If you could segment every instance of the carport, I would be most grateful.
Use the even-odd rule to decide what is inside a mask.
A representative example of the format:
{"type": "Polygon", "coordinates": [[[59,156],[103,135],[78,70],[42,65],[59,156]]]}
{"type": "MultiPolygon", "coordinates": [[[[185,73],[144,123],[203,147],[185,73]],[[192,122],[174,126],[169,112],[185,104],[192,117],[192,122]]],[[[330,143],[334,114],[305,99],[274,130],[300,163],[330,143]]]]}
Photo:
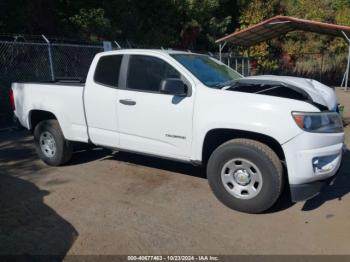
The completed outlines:
{"type": "Polygon", "coordinates": [[[219,44],[219,56],[221,61],[222,56],[222,52],[227,43],[229,43],[237,46],[248,47],[252,46],[261,42],[269,40],[288,33],[292,31],[297,31],[297,30],[310,32],[344,38],[348,45],[348,56],[346,70],[344,74],[341,86],[344,86],[346,91],[348,91],[350,62],[350,26],[345,26],[314,21],[285,16],[276,16],[237,32],[232,33],[215,41],[219,44]]]}

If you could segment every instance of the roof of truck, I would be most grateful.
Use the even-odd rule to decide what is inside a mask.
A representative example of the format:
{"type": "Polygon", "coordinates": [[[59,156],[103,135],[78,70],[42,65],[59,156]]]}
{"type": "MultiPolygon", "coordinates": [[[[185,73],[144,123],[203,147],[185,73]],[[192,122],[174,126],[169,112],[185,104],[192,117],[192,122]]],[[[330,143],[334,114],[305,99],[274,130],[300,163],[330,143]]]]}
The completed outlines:
{"type": "Polygon", "coordinates": [[[150,52],[154,53],[171,54],[196,54],[189,51],[178,50],[166,49],[118,49],[120,50],[115,50],[111,51],[103,52],[103,54],[112,54],[123,53],[121,54],[130,53],[141,53],[150,52]]]}

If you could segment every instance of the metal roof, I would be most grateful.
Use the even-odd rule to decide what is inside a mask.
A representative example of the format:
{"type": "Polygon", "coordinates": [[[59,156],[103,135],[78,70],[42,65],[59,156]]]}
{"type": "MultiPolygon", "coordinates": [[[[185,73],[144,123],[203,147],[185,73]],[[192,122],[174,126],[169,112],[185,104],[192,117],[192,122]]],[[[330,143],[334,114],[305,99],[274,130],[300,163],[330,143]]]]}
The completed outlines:
{"type": "Polygon", "coordinates": [[[217,40],[216,39],[216,43],[230,42],[231,43],[242,46],[251,46],[264,41],[272,39],[285,34],[291,31],[299,30],[317,33],[322,34],[332,35],[336,37],[343,37],[342,31],[348,35],[350,35],[350,26],[345,26],[314,21],[285,16],[276,16],[262,22],[234,33],[228,35],[217,40]]]}

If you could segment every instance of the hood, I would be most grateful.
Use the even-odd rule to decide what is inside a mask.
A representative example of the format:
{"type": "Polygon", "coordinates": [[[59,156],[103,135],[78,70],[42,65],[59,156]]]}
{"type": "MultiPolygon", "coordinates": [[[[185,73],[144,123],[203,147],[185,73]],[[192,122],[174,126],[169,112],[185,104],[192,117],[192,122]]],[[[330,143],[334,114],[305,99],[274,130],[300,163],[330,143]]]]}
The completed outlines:
{"type": "MultiPolygon", "coordinates": [[[[337,101],[335,91],[331,88],[315,80],[303,78],[286,76],[265,75],[255,76],[247,77],[237,80],[235,84],[227,89],[235,90],[240,84],[247,87],[247,86],[251,87],[255,85],[255,88],[247,88],[253,91],[250,93],[258,93],[284,97],[311,102],[315,105],[320,105],[332,111],[336,110],[337,106],[337,101]],[[259,88],[256,87],[257,84],[259,88]]],[[[247,92],[242,86],[237,91],[247,92]]]]}

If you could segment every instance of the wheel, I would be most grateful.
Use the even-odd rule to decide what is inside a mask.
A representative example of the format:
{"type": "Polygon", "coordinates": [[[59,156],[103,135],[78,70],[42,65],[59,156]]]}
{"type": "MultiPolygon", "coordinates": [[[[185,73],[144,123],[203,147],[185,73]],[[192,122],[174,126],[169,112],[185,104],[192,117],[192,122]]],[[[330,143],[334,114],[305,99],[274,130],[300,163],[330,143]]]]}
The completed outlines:
{"type": "Polygon", "coordinates": [[[219,201],[220,201],[229,208],[248,213],[260,213],[268,209],[274,204],[281,194],[283,183],[283,171],[281,162],[275,152],[265,144],[249,139],[233,139],[219,146],[212,154],[209,159],[207,167],[207,175],[210,187],[219,201]]]}
{"type": "Polygon", "coordinates": [[[37,124],[34,130],[34,139],[37,152],[40,158],[47,164],[53,166],[60,166],[69,161],[72,155],[72,148],[71,143],[64,138],[62,131],[57,120],[47,120],[41,122],[37,124]]]}

